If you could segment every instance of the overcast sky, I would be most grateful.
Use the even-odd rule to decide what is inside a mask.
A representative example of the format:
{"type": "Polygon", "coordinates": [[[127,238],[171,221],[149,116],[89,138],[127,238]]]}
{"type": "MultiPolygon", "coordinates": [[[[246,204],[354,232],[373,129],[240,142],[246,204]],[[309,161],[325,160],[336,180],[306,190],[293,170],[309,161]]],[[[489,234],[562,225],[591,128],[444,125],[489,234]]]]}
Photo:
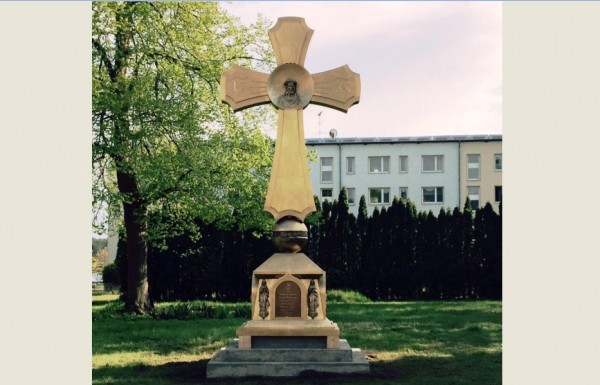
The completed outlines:
{"type": "Polygon", "coordinates": [[[225,9],[246,23],[255,21],[259,12],[274,23],[279,17],[290,16],[303,17],[310,28],[314,30],[304,66],[312,74],[340,67],[346,64],[361,76],[361,101],[346,113],[320,106],[309,106],[304,110],[305,137],[327,137],[330,129],[336,129],[339,137],[502,134],[502,2],[358,2],[292,1],[272,2],[236,1],[222,4],[225,9]],[[322,111],[320,125],[318,114],[322,111]]]}

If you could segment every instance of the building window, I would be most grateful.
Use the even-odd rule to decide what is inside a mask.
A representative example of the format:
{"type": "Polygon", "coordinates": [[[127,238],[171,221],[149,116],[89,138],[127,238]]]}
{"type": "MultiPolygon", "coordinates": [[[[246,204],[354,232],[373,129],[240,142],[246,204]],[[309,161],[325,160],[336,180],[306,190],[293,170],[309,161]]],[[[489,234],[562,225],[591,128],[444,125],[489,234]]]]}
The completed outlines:
{"type": "Polygon", "coordinates": [[[390,202],[390,197],[389,188],[369,188],[369,203],[372,204],[389,204],[390,202]]]}
{"type": "Polygon", "coordinates": [[[443,187],[423,187],[422,190],[423,194],[423,198],[422,199],[423,203],[443,203],[443,187]]]}
{"type": "Polygon", "coordinates": [[[390,157],[388,156],[378,156],[376,157],[370,157],[368,158],[369,162],[369,173],[389,173],[389,169],[390,157]]]}
{"type": "Polygon", "coordinates": [[[333,189],[329,188],[324,188],[322,189],[321,190],[321,196],[322,200],[328,199],[328,200],[333,198],[333,189]]]}
{"type": "Polygon", "coordinates": [[[480,178],[480,155],[478,154],[471,154],[467,155],[467,179],[470,180],[479,180],[480,178]]]}
{"type": "Polygon", "coordinates": [[[354,174],[354,157],[352,156],[350,156],[346,158],[346,174],[354,174]]]}
{"type": "Polygon", "coordinates": [[[480,207],[480,187],[478,186],[470,186],[472,187],[467,187],[467,194],[471,204],[471,208],[474,210],[478,210],[480,207]]]}
{"type": "Polygon", "coordinates": [[[321,158],[321,183],[332,183],[333,181],[333,158],[331,157],[327,157],[325,158],[321,158]]]}
{"type": "Polygon", "coordinates": [[[347,157],[346,160],[346,164],[347,168],[346,173],[349,174],[354,174],[355,172],[355,158],[353,157],[347,157]]]}
{"type": "Polygon", "coordinates": [[[422,155],[422,172],[444,172],[444,155],[422,155]]]}
{"type": "Polygon", "coordinates": [[[399,168],[401,173],[405,173],[408,172],[408,156],[400,156],[399,159],[399,168]]]}
{"type": "Polygon", "coordinates": [[[502,200],[502,186],[495,186],[495,202],[501,202],[502,200]]]}
{"type": "Polygon", "coordinates": [[[355,188],[347,188],[347,194],[348,204],[350,205],[354,205],[355,203],[355,188]]]}
{"type": "Polygon", "coordinates": [[[408,187],[400,187],[400,199],[404,202],[406,202],[408,199],[408,187]]]}
{"type": "Polygon", "coordinates": [[[495,154],[494,157],[495,171],[502,171],[502,154],[495,154]]]}

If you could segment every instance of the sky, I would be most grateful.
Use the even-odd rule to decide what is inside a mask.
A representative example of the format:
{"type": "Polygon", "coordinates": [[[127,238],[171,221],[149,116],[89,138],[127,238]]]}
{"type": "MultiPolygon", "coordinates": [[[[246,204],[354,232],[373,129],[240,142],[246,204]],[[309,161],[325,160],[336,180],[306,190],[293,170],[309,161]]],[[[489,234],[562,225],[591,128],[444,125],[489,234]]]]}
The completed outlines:
{"type": "Polygon", "coordinates": [[[395,2],[257,1],[221,2],[222,7],[246,24],[256,21],[258,12],[275,24],[278,17],[291,16],[303,17],[308,27],[314,30],[304,66],[312,74],[347,65],[361,77],[361,101],[345,113],[322,106],[310,105],[304,109],[305,136],[309,138],[328,137],[331,129],[336,129],[338,137],[373,137],[502,134],[502,2],[395,2]]]}

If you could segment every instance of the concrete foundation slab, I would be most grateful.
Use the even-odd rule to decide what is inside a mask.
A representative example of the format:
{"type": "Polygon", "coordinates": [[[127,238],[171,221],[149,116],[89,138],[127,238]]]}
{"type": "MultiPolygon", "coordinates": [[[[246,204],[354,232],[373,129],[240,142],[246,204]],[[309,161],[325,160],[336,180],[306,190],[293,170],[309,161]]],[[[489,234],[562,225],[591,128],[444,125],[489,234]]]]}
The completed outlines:
{"type": "Polygon", "coordinates": [[[326,374],[364,374],[369,373],[369,365],[361,350],[351,348],[346,340],[340,340],[340,349],[317,349],[305,348],[301,349],[289,348],[267,349],[238,349],[238,340],[234,339],[230,345],[220,350],[207,365],[207,378],[217,378],[264,377],[294,377],[309,373],[326,374]]]}

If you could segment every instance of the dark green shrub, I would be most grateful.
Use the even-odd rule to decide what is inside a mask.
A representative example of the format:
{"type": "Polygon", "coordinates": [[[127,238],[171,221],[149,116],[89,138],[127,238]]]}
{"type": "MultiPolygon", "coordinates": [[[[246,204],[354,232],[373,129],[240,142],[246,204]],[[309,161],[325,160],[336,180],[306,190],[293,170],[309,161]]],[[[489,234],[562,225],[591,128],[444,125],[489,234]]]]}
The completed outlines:
{"type": "Polygon", "coordinates": [[[371,300],[361,293],[357,291],[351,290],[344,290],[335,289],[327,291],[327,302],[347,303],[351,303],[372,302],[371,300]]]}
{"type": "Polygon", "coordinates": [[[247,318],[247,319],[251,318],[252,314],[251,313],[251,308],[249,304],[239,304],[234,307],[234,308],[232,312],[232,316],[235,318],[247,318]]]}
{"type": "Polygon", "coordinates": [[[114,262],[110,264],[106,265],[103,269],[102,273],[102,277],[105,289],[112,290],[112,288],[117,288],[120,284],[120,274],[117,266],[114,262]]]}
{"type": "Polygon", "coordinates": [[[199,310],[199,318],[209,319],[214,318],[216,318],[216,311],[215,306],[205,303],[201,303],[199,310]]]}
{"type": "Polygon", "coordinates": [[[92,320],[95,321],[115,319],[134,319],[137,317],[145,317],[129,313],[124,312],[124,302],[117,300],[108,303],[100,309],[92,311],[92,320]]]}

